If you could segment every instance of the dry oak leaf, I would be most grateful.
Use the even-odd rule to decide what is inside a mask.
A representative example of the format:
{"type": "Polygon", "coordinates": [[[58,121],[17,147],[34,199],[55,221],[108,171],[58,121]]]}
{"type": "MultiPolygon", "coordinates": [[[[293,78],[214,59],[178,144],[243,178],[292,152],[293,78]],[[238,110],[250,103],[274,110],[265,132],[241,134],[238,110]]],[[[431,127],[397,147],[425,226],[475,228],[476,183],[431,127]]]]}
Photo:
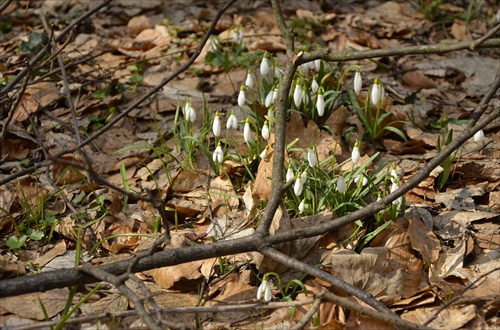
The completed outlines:
{"type": "Polygon", "coordinates": [[[440,248],[440,243],[436,236],[432,231],[425,223],[414,217],[410,216],[408,219],[409,225],[408,232],[410,239],[412,248],[417,251],[421,254],[423,259],[428,263],[434,263],[438,260],[439,256],[440,248]]]}

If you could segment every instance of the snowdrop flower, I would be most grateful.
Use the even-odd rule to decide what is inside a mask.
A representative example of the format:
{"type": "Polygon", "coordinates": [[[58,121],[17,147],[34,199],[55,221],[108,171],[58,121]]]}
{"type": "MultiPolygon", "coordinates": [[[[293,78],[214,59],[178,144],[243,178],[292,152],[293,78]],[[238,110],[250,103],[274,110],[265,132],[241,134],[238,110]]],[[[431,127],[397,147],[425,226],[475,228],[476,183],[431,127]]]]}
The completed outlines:
{"type": "Polygon", "coordinates": [[[339,176],[337,182],[337,188],[338,192],[342,193],[342,194],[346,192],[347,190],[347,185],[344,177],[343,176],[339,176]]]}
{"type": "Polygon", "coordinates": [[[294,101],[294,105],[295,104],[298,109],[303,99],[302,91],[302,88],[297,80],[297,84],[295,86],[293,97],[294,101]]]}
{"type": "Polygon", "coordinates": [[[321,118],[323,116],[325,108],[325,103],[324,98],[322,92],[320,92],[317,96],[316,107],[318,114],[321,118]]]}
{"type": "Polygon", "coordinates": [[[238,99],[238,105],[241,107],[245,106],[246,98],[244,90],[244,85],[242,85],[239,92],[238,99]]]}
{"type": "Polygon", "coordinates": [[[317,157],[313,147],[308,149],[307,157],[309,164],[309,166],[313,167],[316,166],[317,162],[317,157]]]}
{"type": "Polygon", "coordinates": [[[319,89],[319,85],[314,75],[312,78],[313,80],[311,84],[311,89],[313,93],[316,93],[319,89]]]}
{"type": "Polygon", "coordinates": [[[304,170],[300,176],[300,177],[302,184],[305,184],[307,180],[308,175],[307,170],[304,170]]]}
{"type": "Polygon", "coordinates": [[[391,171],[389,175],[390,177],[391,182],[394,183],[398,181],[398,175],[396,169],[396,168],[397,167],[393,166],[391,171]]]}
{"type": "Polygon", "coordinates": [[[220,117],[218,112],[216,112],[213,122],[213,127],[212,127],[214,135],[214,136],[219,137],[221,132],[221,128],[220,117]]]}
{"type": "Polygon", "coordinates": [[[355,73],[354,80],[354,90],[357,95],[360,91],[362,87],[362,80],[361,75],[359,69],[357,69],[355,73]]]}
{"type": "Polygon", "coordinates": [[[307,92],[305,87],[303,87],[302,90],[302,100],[304,104],[308,104],[310,100],[310,97],[308,93],[307,92]]]}
{"type": "Polygon", "coordinates": [[[294,188],[294,192],[296,196],[300,196],[303,190],[303,188],[304,182],[303,184],[301,176],[297,174],[297,176],[295,180],[294,188]]]}
{"type": "Polygon", "coordinates": [[[260,300],[261,300],[262,296],[263,293],[264,295],[264,300],[265,302],[269,302],[271,300],[272,296],[271,289],[267,279],[263,279],[263,280],[260,285],[257,292],[257,299],[260,300]]]}
{"type": "Polygon", "coordinates": [[[286,175],[286,182],[288,182],[294,178],[295,177],[292,166],[293,165],[289,164],[286,175]]]}
{"type": "Polygon", "coordinates": [[[312,62],[306,62],[308,63],[303,63],[301,66],[304,73],[307,73],[308,72],[310,68],[310,63],[312,62]]]}
{"type": "Polygon", "coordinates": [[[186,104],[185,109],[185,120],[189,122],[194,122],[196,119],[196,112],[192,106],[190,102],[186,104]]]}
{"type": "Polygon", "coordinates": [[[299,213],[299,214],[304,212],[305,208],[305,199],[303,199],[299,205],[298,207],[299,213]]]}
{"type": "Polygon", "coordinates": [[[232,109],[231,112],[230,116],[227,121],[226,127],[228,130],[231,129],[237,130],[238,128],[238,121],[232,109]]]}
{"type": "Polygon", "coordinates": [[[263,76],[267,75],[270,69],[270,60],[267,58],[268,54],[267,52],[266,52],[263,57],[260,65],[260,71],[263,76]]]}
{"type": "Polygon", "coordinates": [[[314,61],[314,65],[317,71],[318,70],[319,72],[321,65],[321,59],[318,59],[314,61]]]}
{"type": "Polygon", "coordinates": [[[272,90],[270,90],[265,99],[264,103],[265,107],[269,108],[273,103],[274,102],[273,97],[274,91],[272,90]]]}
{"type": "Polygon", "coordinates": [[[261,160],[262,159],[266,158],[269,146],[266,146],[262,152],[261,152],[259,156],[260,156],[261,160]]]}
{"type": "MultiPolygon", "coordinates": [[[[390,191],[390,193],[392,193],[399,189],[399,186],[397,180],[394,181],[392,185],[390,191]]],[[[402,196],[392,202],[393,205],[396,205],[402,202],[402,196]]]]}
{"type": "Polygon", "coordinates": [[[368,179],[363,175],[362,174],[358,176],[354,179],[354,181],[357,185],[358,184],[361,178],[362,186],[366,186],[367,182],[368,184],[368,179]]]}
{"type": "Polygon", "coordinates": [[[479,131],[475,133],[474,138],[474,140],[475,142],[479,142],[483,140],[485,136],[483,130],[479,130],[479,131]]]}
{"type": "Polygon", "coordinates": [[[214,163],[222,163],[224,154],[223,155],[223,151],[221,147],[221,144],[219,143],[215,150],[213,154],[213,159],[214,163]]]}
{"type": "Polygon", "coordinates": [[[249,120],[247,117],[244,128],[244,139],[246,143],[250,143],[252,141],[251,134],[251,130],[249,120]]]}
{"type": "Polygon", "coordinates": [[[274,68],[274,75],[279,81],[282,77],[284,73],[284,71],[278,67],[276,65],[274,68]]]}
{"type": "Polygon", "coordinates": [[[270,135],[268,123],[268,122],[266,119],[262,128],[261,134],[263,138],[267,141],[269,139],[270,135]]]}
{"type": "Polygon", "coordinates": [[[356,140],[355,145],[353,148],[351,155],[351,159],[353,164],[355,165],[359,162],[360,158],[359,142],[360,141],[356,140]]]}
{"type": "Polygon", "coordinates": [[[245,81],[245,85],[249,87],[247,88],[253,88],[254,83],[253,78],[252,71],[249,69],[247,73],[246,79],[245,81]]]}
{"type": "Polygon", "coordinates": [[[371,93],[371,101],[373,105],[378,106],[379,106],[379,103],[382,103],[384,98],[385,93],[380,81],[378,78],[376,78],[373,85],[371,93]]]}

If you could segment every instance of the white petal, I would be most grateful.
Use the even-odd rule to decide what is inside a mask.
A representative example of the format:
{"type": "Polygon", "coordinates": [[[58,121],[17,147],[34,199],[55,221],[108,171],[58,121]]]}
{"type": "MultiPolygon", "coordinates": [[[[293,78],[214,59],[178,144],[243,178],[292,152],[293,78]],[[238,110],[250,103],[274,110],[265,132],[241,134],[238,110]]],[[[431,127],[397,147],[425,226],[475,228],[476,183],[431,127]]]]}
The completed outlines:
{"type": "Polygon", "coordinates": [[[313,78],[313,80],[311,84],[311,88],[313,93],[315,93],[319,90],[319,86],[315,78],[313,78]]]}
{"type": "Polygon", "coordinates": [[[321,59],[318,59],[314,61],[314,63],[316,70],[318,70],[319,72],[321,65],[321,59]]]}
{"type": "Polygon", "coordinates": [[[233,114],[232,113],[228,119],[226,126],[227,129],[238,129],[238,122],[236,116],[233,114]]]}
{"type": "Polygon", "coordinates": [[[298,207],[299,213],[303,213],[305,209],[305,204],[303,200],[302,200],[298,207]]]}
{"type": "Polygon", "coordinates": [[[317,162],[317,158],[315,153],[314,150],[315,149],[308,149],[308,153],[307,156],[309,164],[312,167],[316,166],[317,162]]]}
{"type": "Polygon", "coordinates": [[[339,176],[337,182],[337,190],[342,194],[346,192],[347,188],[346,182],[344,177],[343,176],[339,176]]]}
{"type": "Polygon", "coordinates": [[[267,140],[269,139],[270,135],[269,128],[267,124],[265,123],[263,126],[261,134],[264,139],[267,140]]]}
{"type": "Polygon", "coordinates": [[[356,71],[354,78],[354,90],[356,94],[359,93],[362,87],[362,80],[361,75],[359,71],[356,71]]]}
{"type": "Polygon", "coordinates": [[[307,182],[308,173],[307,170],[304,170],[301,175],[300,178],[300,179],[303,185],[304,184],[307,182]]]}
{"type": "Polygon", "coordinates": [[[289,167],[286,174],[286,182],[287,182],[293,179],[295,175],[294,174],[293,169],[290,167],[289,167]]]}
{"type": "Polygon", "coordinates": [[[270,107],[273,102],[273,93],[274,93],[272,89],[267,95],[265,99],[265,100],[264,104],[267,108],[270,107]]]}
{"type": "Polygon", "coordinates": [[[317,98],[316,107],[318,114],[320,117],[323,116],[325,107],[325,104],[323,94],[318,94],[317,98]]]}
{"type": "Polygon", "coordinates": [[[259,154],[261,155],[259,155],[261,159],[262,159],[266,158],[268,149],[266,145],[266,149],[265,147],[264,150],[259,154]]]}
{"type": "Polygon", "coordinates": [[[256,296],[259,301],[262,297],[262,294],[265,289],[267,286],[267,280],[263,280],[258,288],[257,292],[257,296],[256,296]]]}
{"type": "Polygon", "coordinates": [[[297,109],[300,105],[301,104],[303,95],[302,94],[302,90],[301,86],[297,84],[295,87],[294,92],[293,98],[294,100],[294,104],[296,105],[297,109]]]}
{"type": "Polygon", "coordinates": [[[294,192],[296,196],[300,196],[303,190],[303,185],[302,181],[300,177],[297,177],[294,186],[294,192]]]}
{"type": "Polygon", "coordinates": [[[244,90],[242,89],[241,88],[238,96],[238,105],[241,107],[243,107],[245,104],[246,99],[244,90]]]}
{"type": "Polygon", "coordinates": [[[351,156],[352,161],[355,166],[359,161],[360,159],[360,154],[359,147],[355,146],[352,151],[351,156]]]}
{"type": "Polygon", "coordinates": [[[263,58],[260,65],[260,71],[263,76],[267,75],[270,69],[269,59],[268,59],[265,57],[263,57],[263,58]]]}
{"type": "Polygon", "coordinates": [[[271,288],[269,284],[268,283],[265,287],[264,297],[264,301],[267,302],[271,301],[272,295],[271,288]]]}
{"type": "Polygon", "coordinates": [[[483,130],[479,130],[479,131],[475,133],[474,137],[474,141],[477,142],[479,142],[483,140],[485,136],[484,137],[484,132],[483,130]]]}
{"type": "Polygon", "coordinates": [[[371,97],[371,101],[373,105],[378,106],[378,105],[380,98],[380,85],[377,83],[372,86],[371,97]]]}
{"type": "Polygon", "coordinates": [[[221,128],[220,117],[221,116],[217,115],[214,117],[213,126],[213,130],[214,136],[219,137],[221,132],[221,128]]]}
{"type": "Polygon", "coordinates": [[[253,86],[253,78],[251,73],[247,73],[246,82],[245,80],[245,85],[249,87],[250,88],[254,87],[253,86]]]}
{"type": "Polygon", "coordinates": [[[251,135],[251,131],[250,124],[247,122],[246,121],[244,128],[244,138],[245,142],[250,143],[252,140],[251,135]]]}

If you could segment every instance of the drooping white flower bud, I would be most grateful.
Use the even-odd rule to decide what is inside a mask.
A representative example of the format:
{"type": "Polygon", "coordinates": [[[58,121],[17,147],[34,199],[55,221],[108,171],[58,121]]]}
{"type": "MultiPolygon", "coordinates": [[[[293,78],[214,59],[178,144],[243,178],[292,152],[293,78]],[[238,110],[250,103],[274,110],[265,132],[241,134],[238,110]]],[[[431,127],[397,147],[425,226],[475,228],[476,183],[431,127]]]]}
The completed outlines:
{"type": "Polygon", "coordinates": [[[221,128],[220,117],[218,112],[217,111],[214,117],[213,124],[212,130],[213,129],[214,136],[219,137],[221,132],[221,128]]]}
{"type": "Polygon", "coordinates": [[[300,196],[303,190],[303,187],[304,183],[303,183],[300,175],[297,175],[296,179],[295,180],[294,188],[294,192],[296,196],[300,196]]]}
{"type": "Polygon", "coordinates": [[[219,143],[215,150],[213,154],[213,159],[214,163],[222,163],[224,155],[220,143],[219,143]]]}
{"type": "MultiPolygon", "coordinates": [[[[399,186],[397,180],[394,181],[392,185],[390,191],[391,194],[399,189],[399,186]]],[[[396,205],[402,202],[402,196],[392,202],[393,205],[396,205]]]]}
{"type": "Polygon", "coordinates": [[[286,175],[286,182],[288,182],[294,178],[295,177],[291,163],[288,167],[286,175]]]}
{"type": "Polygon", "coordinates": [[[380,89],[380,85],[378,81],[378,79],[376,79],[373,86],[372,85],[371,97],[371,101],[373,105],[378,106],[380,99],[381,92],[380,89]]]}
{"type": "Polygon", "coordinates": [[[361,75],[359,69],[355,72],[353,87],[354,87],[354,90],[357,95],[360,91],[362,87],[362,80],[361,75]]]}
{"type": "Polygon", "coordinates": [[[189,122],[195,122],[196,118],[196,112],[193,107],[192,107],[190,102],[186,105],[185,110],[185,120],[189,122]]]}
{"type": "Polygon", "coordinates": [[[314,75],[313,76],[312,78],[313,80],[311,84],[311,89],[313,93],[316,93],[319,89],[319,85],[314,75]]]}
{"type": "Polygon", "coordinates": [[[266,146],[260,154],[261,155],[259,155],[261,159],[262,159],[266,158],[269,146],[266,146]]]}
{"type": "Polygon", "coordinates": [[[268,58],[267,59],[268,53],[266,52],[263,57],[260,66],[260,71],[263,76],[267,75],[270,69],[270,62],[268,58]]]}
{"type": "Polygon", "coordinates": [[[245,106],[246,98],[244,90],[244,86],[241,86],[238,97],[238,105],[241,107],[245,106]]]}
{"type": "Polygon", "coordinates": [[[316,108],[319,116],[321,117],[324,115],[325,107],[325,103],[324,98],[322,92],[319,92],[318,96],[317,94],[316,108]]]}
{"type": "Polygon", "coordinates": [[[274,103],[278,95],[278,88],[276,88],[278,87],[274,88],[273,92],[272,101],[274,103]]]}
{"type": "Polygon", "coordinates": [[[250,143],[252,140],[251,134],[251,130],[249,120],[247,117],[244,128],[244,139],[246,143],[250,143]]]}
{"type": "Polygon", "coordinates": [[[351,154],[351,159],[353,164],[355,165],[359,162],[360,158],[359,141],[356,141],[351,154]]]}
{"type": "Polygon", "coordinates": [[[483,130],[480,130],[474,134],[474,140],[475,142],[479,142],[483,140],[485,136],[483,130]]]}
{"type": "Polygon", "coordinates": [[[302,90],[302,100],[304,104],[308,104],[310,101],[310,97],[305,87],[303,87],[302,90]]]}
{"type": "Polygon", "coordinates": [[[307,170],[305,170],[301,173],[300,177],[302,184],[305,184],[307,182],[308,174],[307,170]]]}
{"type": "Polygon", "coordinates": [[[305,208],[305,199],[303,199],[299,205],[298,207],[299,213],[299,214],[304,212],[305,208]]]}
{"type": "Polygon", "coordinates": [[[309,164],[309,166],[313,167],[316,166],[317,162],[317,157],[315,152],[313,148],[309,148],[308,150],[307,157],[309,164]]]}
{"type": "Polygon", "coordinates": [[[357,185],[360,181],[361,178],[362,186],[364,186],[368,183],[368,179],[363,175],[361,174],[355,178],[354,181],[357,185]]]}
{"type": "Polygon", "coordinates": [[[232,129],[237,130],[238,128],[238,121],[232,110],[230,116],[227,121],[226,128],[228,129],[232,129]]]}
{"type": "Polygon", "coordinates": [[[264,301],[268,302],[271,300],[272,296],[272,294],[270,286],[267,280],[267,279],[264,278],[259,287],[257,291],[257,296],[256,296],[258,300],[262,300],[262,294],[264,298],[264,301]]]}
{"type": "Polygon", "coordinates": [[[266,120],[262,128],[261,134],[263,138],[267,141],[269,139],[270,135],[269,127],[268,125],[268,121],[266,120]]]}
{"type": "Polygon", "coordinates": [[[346,192],[347,191],[347,187],[345,179],[343,176],[339,176],[337,180],[337,188],[338,192],[342,193],[342,194],[346,192]]]}
{"type": "Polygon", "coordinates": [[[303,98],[302,92],[302,88],[297,80],[297,84],[295,86],[293,97],[295,106],[298,108],[299,108],[303,98]]]}
{"type": "Polygon", "coordinates": [[[391,182],[393,183],[397,182],[399,178],[397,173],[396,168],[394,165],[391,170],[389,175],[390,177],[391,182]]]}
{"type": "Polygon", "coordinates": [[[245,81],[245,85],[249,87],[247,88],[253,88],[254,83],[253,78],[252,71],[249,69],[247,73],[246,79],[245,81]]]}
{"type": "Polygon", "coordinates": [[[265,99],[264,104],[266,108],[270,107],[273,103],[273,92],[274,94],[273,90],[270,90],[265,99]]]}

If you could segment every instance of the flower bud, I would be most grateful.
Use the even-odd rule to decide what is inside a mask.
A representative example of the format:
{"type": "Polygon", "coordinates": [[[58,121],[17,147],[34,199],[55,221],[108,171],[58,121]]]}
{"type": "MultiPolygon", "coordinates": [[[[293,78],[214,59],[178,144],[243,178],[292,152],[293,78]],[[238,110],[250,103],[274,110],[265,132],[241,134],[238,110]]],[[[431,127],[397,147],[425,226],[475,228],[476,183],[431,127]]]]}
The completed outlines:
{"type": "Polygon", "coordinates": [[[362,87],[362,80],[361,75],[359,70],[360,69],[356,70],[354,78],[354,90],[357,95],[360,91],[362,87]]]}
{"type": "Polygon", "coordinates": [[[343,176],[339,176],[337,180],[337,188],[338,192],[342,193],[342,194],[346,192],[347,190],[347,185],[344,177],[343,176]]]}
{"type": "Polygon", "coordinates": [[[317,157],[315,152],[313,148],[309,148],[308,150],[307,157],[309,164],[309,166],[313,167],[316,166],[317,162],[317,157]]]}
{"type": "Polygon", "coordinates": [[[316,76],[313,76],[313,80],[311,84],[311,89],[313,93],[316,93],[319,89],[319,85],[315,77],[316,76]]]}
{"type": "Polygon", "coordinates": [[[295,177],[291,163],[288,167],[286,175],[286,182],[288,182],[294,178],[295,177]]]}
{"type": "Polygon", "coordinates": [[[265,53],[263,58],[262,59],[260,66],[260,71],[263,76],[267,75],[270,69],[270,65],[269,60],[267,57],[268,53],[265,53]]]}
{"type": "Polygon", "coordinates": [[[325,105],[323,94],[320,92],[317,96],[316,107],[318,114],[321,118],[324,115],[325,105]]]}
{"type": "Polygon", "coordinates": [[[267,141],[269,139],[270,135],[268,123],[268,121],[266,120],[263,126],[261,133],[262,137],[267,141]]]}
{"type": "Polygon", "coordinates": [[[247,118],[245,123],[244,130],[244,139],[246,143],[250,143],[252,141],[251,134],[251,127],[250,129],[249,119],[247,118]]]}
{"type": "Polygon", "coordinates": [[[302,88],[298,82],[297,80],[297,84],[295,86],[293,97],[295,106],[298,108],[299,108],[303,98],[302,92],[302,88]]]}
{"type": "Polygon", "coordinates": [[[300,177],[302,184],[305,184],[307,180],[308,174],[307,170],[305,170],[301,173],[300,177]]]}
{"type": "Polygon", "coordinates": [[[242,107],[245,105],[246,99],[244,90],[244,86],[241,86],[238,97],[238,104],[241,108],[242,107]]]}
{"type": "Polygon", "coordinates": [[[303,199],[299,205],[298,207],[299,213],[303,213],[305,209],[305,199],[303,199]]]}
{"type": "Polygon", "coordinates": [[[296,179],[295,180],[294,188],[294,192],[296,196],[300,196],[303,190],[303,183],[300,175],[297,175],[296,179]]]}
{"type": "Polygon", "coordinates": [[[360,158],[359,141],[356,141],[355,145],[353,148],[351,155],[351,159],[353,164],[355,165],[359,162],[360,158]]]}
{"type": "Polygon", "coordinates": [[[249,69],[246,77],[245,84],[249,88],[253,88],[254,83],[253,78],[253,76],[251,70],[249,69]]]}
{"type": "Polygon", "coordinates": [[[194,122],[196,119],[196,112],[193,107],[192,108],[190,101],[185,107],[185,120],[189,122],[194,122]]]}
{"type": "Polygon", "coordinates": [[[375,80],[375,82],[373,86],[372,85],[371,97],[371,101],[373,105],[378,106],[380,98],[380,85],[378,82],[378,80],[375,80]]]}
{"type": "Polygon", "coordinates": [[[220,117],[218,112],[216,112],[213,122],[213,127],[212,127],[214,135],[214,136],[219,137],[221,132],[221,128],[220,117]]]}
{"type": "Polygon", "coordinates": [[[260,154],[261,155],[259,155],[261,159],[262,159],[266,158],[269,146],[266,146],[260,154]]]}
{"type": "Polygon", "coordinates": [[[479,131],[475,133],[474,138],[474,140],[475,142],[479,142],[483,140],[485,136],[483,130],[479,130],[479,131]]]}
{"type": "Polygon", "coordinates": [[[265,107],[269,108],[273,103],[273,94],[274,94],[273,90],[270,90],[265,99],[264,103],[265,107]]]}

